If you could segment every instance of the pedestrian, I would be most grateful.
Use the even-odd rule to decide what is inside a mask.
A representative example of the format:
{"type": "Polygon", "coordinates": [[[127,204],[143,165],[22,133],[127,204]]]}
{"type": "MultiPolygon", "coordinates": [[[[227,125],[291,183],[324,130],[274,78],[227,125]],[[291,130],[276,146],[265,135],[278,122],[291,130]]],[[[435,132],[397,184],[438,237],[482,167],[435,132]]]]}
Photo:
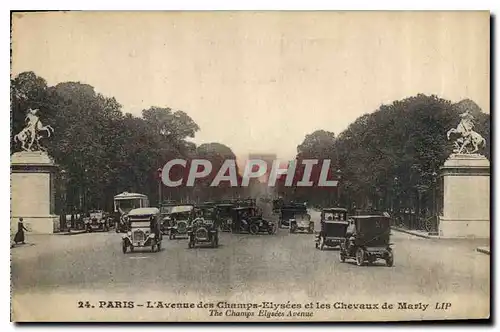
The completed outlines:
{"type": "Polygon", "coordinates": [[[25,236],[24,231],[28,231],[25,227],[23,223],[23,218],[19,218],[18,226],[18,230],[14,238],[14,243],[16,244],[20,243],[25,244],[25,236]]]}

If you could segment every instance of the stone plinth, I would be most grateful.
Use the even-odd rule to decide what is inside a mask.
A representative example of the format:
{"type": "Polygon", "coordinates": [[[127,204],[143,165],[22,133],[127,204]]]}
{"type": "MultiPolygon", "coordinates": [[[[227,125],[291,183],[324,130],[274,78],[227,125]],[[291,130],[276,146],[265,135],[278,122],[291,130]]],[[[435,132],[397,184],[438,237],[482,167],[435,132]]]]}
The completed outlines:
{"type": "Polygon", "coordinates": [[[44,152],[16,152],[11,157],[11,232],[17,231],[17,222],[20,217],[24,218],[24,223],[27,229],[34,233],[48,234],[56,232],[59,224],[57,215],[54,215],[55,201],[55,188],[54,184],[57,167],[52,159],[44,152]]]}
{"type": "Polygon", "coordinates": [[[443,237],[457,238],[464,237],[489,238],[490,234],[490,164],[487,158],[481,155],[461,155],[458,154],[450,156],[441,169],[443,192],[443,214],[440,218],[439,223],[439,235],[443,237]]]}

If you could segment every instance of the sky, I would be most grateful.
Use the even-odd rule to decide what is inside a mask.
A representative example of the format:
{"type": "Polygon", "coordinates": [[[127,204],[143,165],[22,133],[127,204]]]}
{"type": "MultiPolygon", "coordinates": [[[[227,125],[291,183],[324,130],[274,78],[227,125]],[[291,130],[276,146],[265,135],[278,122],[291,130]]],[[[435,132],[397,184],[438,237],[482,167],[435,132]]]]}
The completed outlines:
{"type": "Polygon", "coordinates": [[[380,105],[420,93],[437,95],[455,102],[468,98],[476,102],[486,114],[490,112],[489,69],[489,12],[66,12],[52,13],[16,13],[12,21],[12,76],[31,70],[52,85],[69,80],[93,85],[98,93],[118,99],[123,111],[139,116],[142,110],[151,106],[168,107],[186,112],[201,127],[193,141],[198,144],[216,142],[228,145],[238,156],[250,153],[275,153],[282,159],[294,158],[298,146],[308,134],[320,129],[340,133],[361,115],[375,111],[380,105]]]}

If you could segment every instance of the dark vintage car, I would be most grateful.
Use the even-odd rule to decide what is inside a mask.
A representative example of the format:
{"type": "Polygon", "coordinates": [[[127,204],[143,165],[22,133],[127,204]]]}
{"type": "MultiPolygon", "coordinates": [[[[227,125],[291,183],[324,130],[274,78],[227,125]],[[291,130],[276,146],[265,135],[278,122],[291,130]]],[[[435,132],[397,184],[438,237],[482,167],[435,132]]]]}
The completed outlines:
{"type": "Polygon", "coordinates": [[[320,231],[316,237],[316,248],[323,250],[325,246],[333,247],[340,246],[345,239],[346,230],[349,224],[348,219],[347,209],[343,208],[324,208],[321,212],[320,231]]]}
{"type": "Polygon", "coordinates": [[[85,228],[87,232],[92,232],[97,230],[104,231],[108,231],[111,225],[112,220],[109,214],[102,210],[91,210],[84,219],[85,228]]]}
{"type": "Polygon", "coordinates": [[[215,210],[217,223],[221,231],[225,232],[229,232],[231,231],[232,219],[232,211],[235,207],[235,205],[234,204],[222,203],[223,204],[218,204],[215,206],[215,210]]]}
{"type": "Polygon", "coordinates": [[[374,263],[377,259],[381,259],[385,260],[386,265],[390,267],[394,264],[394,256],[390,241],[390,216],[387,214],[381,214],[379,215],[362,215],[354,216],[346,233],[345,238],[341,245],[340,255],[340,259],[343,263],[347,259],[355,259],[358,266],[362,266],[367,262],[370,264],[374,263]]]}
{"type": "Polygon", "coordinates": [[[166,217],[169,224],[167,230],[169,235],[169,239],[174,239],[178,236],[186,236],[188,232],[188,229],[192,222],[195,217],[194,205],[190,204],[183,204],[179,205],[173,206],[168,217],[166,217]]]}
{"type": "Polygon", "coordinates": [[[218,247],[219,243],[218,228],[216,221],[215,214],[215,208],[211,206],[203,205],[205,206],[196,206],[196,217],[188,227],[188,231],[187,232],[189,240],[188,247],[193,248],[198,244],[208,244],[214,248],[218,247]]]}
{"type": "Polygon", "coordinates": [[[286,228],[290,227],[290,221],[294,219],[296,215],[306,215],[307,213],[307,209],[306,205],[299,203],[288,203],[290,204],[285,204],[281,206],[280,214],[279,219],[279,228],[286,228]]]}
{"type": "Polygon", "coordinates": [[[256,207],[241,207],[233,209],[232,226],[232,233],[243,233],[247,232],[254,235],[260,233],[264,232],[269,234],[273,234],[277,231],[274,222],[264,219],[260,210],[256,207]]]}
{"type": "Polygon", "coordinates": [[[158,208],[146,207],[148,208],[139,208],[131,210],[128,214],[129,231],[122,237],[122,247],[123,253],[126,253],[128,248],[133,252],[135,248],[144,247],[150,247],[152,252],[159,251],[161,250],[162,235],[160,229],[160,212],[158,208]]]}

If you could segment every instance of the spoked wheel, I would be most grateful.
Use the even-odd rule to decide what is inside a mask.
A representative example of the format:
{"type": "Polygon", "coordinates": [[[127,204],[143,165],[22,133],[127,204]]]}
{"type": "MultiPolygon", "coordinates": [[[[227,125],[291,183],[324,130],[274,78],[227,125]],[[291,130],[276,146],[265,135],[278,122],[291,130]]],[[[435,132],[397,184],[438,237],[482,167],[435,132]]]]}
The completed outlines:
{"type": "Polygon", "coordinates": [[[389,252],[387,255],[385,262],[386,260],[386,266],[388,267],[392,267],[394,262],[394,256],[392,252],[389,252]]]}
{"type": "Polygon", "coordinates": [[[194,241],[190,240],[189,240],[188,244],[188,248],[190,249],[194,248],[194,241]]]}
{"type": "Polygon", "coordinates": [[[314,225],[312,225],[314,224],[310,225],[309,229],[309,233],[311,234],[314,233],[314,225]]]}
{"type": "Polygon", "coordinates": [[[161,251],[161,242],[158,242],[157,247],[158,252],[161,251]]]}
{"type": "Polygon", "coordinates": [[[152,244],[151,246],[151,250],[152,252],[156,252],[156,244],[152,244]]]}
{"type": "Polygon", "coordinates": [[[358,248],[356,252],[356,262],[358,266],[363,266],[364,264],[365,257],[365,253],[363,249],[362,248],[358,248]]]}
{"type": "Polygon", "coordinates": [[[344,253],[341,248],[339,255],[340,260],[342,263],[345,262],[346,258],[344,253]]]}
{"type": "Polygon", "coordinates": [[[320,237],[319,245],[319,249],[322,250],[323,250],[325,245],[325,241],[324,237],[320,237]]]}
{"type": "Polygon", "coordinates": [[[258,225],[254,223],[249,226],[249,233],[253,235],[256,235],[259,231],[259,227],[258,225]]]}
{"type": "Polygon", "coordinates": [[[127,251],[127,244],[124,242],[122,245],[122,252],[125,254],[127,251]]]}

